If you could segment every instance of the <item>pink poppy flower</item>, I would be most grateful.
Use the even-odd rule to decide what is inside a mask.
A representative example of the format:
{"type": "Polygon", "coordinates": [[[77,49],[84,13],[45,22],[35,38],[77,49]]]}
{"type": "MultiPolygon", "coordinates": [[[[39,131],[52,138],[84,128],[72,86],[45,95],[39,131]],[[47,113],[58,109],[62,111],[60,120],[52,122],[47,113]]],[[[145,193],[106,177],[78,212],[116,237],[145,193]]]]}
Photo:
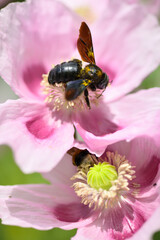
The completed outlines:
{"type": "Polygon", "coordinates": [[[109,144],[125,139],[130,140],[136,136],[146,133],[150,128],[150,124],[145,125],[144,121],[151,114],[148,110],[148,99],[143,99],[143,92],[130,95],[127,99],[124,96],[140,84],[143,79],[158,66],[160,59],[160,30],[156,18],[145,13],[140,7],[112,0],[105,2],[105,14],[91,26],[96,59],[96,63],[106,72],[112,82],[111,86],[107,88],[101,97],[97,99],[91,91],[89,96],[91,105],[91,111],[86,105],[83,95],[71,102],[65,100],[63,87],[53,87],[48,85],[46,73],[50,71],[52,64],[57,64],[62,60],[69,60],[72,56],[80,58],[77,52],[76,42],[81,21],[80,17],[61,3],[53,0],[30,0],[23,3],[11,4],[1,11],[0,16],[1,26],[0,33],[1,37],[0,48],[0,74],[21,99],[8,101],[0,106],[0,143],[10,145],[14,151],[16,161],[23,171],[27,173],[37,171],[48,171],[58,163],[68,149],[75,146],[82,148],[88,147],[90,152],[101,155],[109,144]],[[81,143],[74,139],[74,126],[85,142],[81,143]]]}
{"type": "Polygon", "coordinates": [[[159,132],[157,132],[157,136],[153,138],[146,136],[138,137],[129,142],[123,141],[110,145],[99,159],[93,155],[87,155],[87,161],[84,159],[81,164],[77,167],[72,164],[71,156],[67,153],[62,160],[52,171],[44,174],[44,177],[50,181],[52,185],[30,185],[0,186],[0,215],[3,224],[15,225],[23,227],[31,227],[42,230],[46,230],[56,227],[67,229],[79,228],[73,240],[81,239],[88,240],[102,239],[120,240],[132,237],[129,239],[142,239],[140,238],[134,238],[134,234],[137,232],[137,236],[141,236],[143,231],[136,232],[144,225],[143,240],[146,235],[145,232],[147,221],[151,222],[152,216],[156,221],[155,225],[151,228],[147,230],[147,234],[151,234],[151,230],[155,231],[159,223],[160,189],[160,167],[160,146],[156,144],[155,139],[160,140],[159,132]],[[91,167],[93,159],[95,165],[91,167]]]}

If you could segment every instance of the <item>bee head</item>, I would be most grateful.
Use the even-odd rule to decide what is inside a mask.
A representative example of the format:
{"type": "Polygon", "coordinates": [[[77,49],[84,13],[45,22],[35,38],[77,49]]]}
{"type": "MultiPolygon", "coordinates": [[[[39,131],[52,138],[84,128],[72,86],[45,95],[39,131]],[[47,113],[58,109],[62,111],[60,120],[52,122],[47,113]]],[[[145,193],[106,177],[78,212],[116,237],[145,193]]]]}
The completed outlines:
{"type": "Polygon", "coordinates": [[[96,85],[97,88],[100,89],[105,89],[107,86],[109,82],[108,76],[104,73],[103,72],[101,79],[99,81],[96,85]]]}

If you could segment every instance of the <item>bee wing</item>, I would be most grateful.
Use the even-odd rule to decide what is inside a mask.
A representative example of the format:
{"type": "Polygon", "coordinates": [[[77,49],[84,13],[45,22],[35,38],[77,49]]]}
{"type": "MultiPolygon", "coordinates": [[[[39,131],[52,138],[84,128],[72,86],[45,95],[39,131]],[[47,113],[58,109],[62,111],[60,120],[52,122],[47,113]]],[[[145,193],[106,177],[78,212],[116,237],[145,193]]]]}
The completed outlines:
{"type": "Polygon", "coordinates": [[[92,39],[91,33],[89,28],[85,22],[83,22],[82,21],[81,26],[79,30],[79,37],[77,41],[77,47],[83,61],[95,64],[95,60],[93,48],[92,39]]]}
{"type": "Polygon", "coordinates": [[[77,153],[79,153],[77,152],[82,150],[77,149],[79,148],[73,147],[67,151],[68,154],[72,156],[76,154],[77,153]]]}
{"type": "Polygon", "coordinates": [[[68,101],[76,99],[91,83],[91,80],[83,79],[78,79],[76,80],[70,81],[66,83],[65,96],[68,101]]]}

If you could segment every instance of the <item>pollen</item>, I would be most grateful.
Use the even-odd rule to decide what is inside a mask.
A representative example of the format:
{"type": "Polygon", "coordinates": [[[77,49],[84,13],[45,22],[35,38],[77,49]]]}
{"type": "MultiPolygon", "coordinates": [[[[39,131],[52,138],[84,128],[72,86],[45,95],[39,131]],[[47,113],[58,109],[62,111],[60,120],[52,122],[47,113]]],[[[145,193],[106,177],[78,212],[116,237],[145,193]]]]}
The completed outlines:
{"type": "Polygon", "coordinates": [[[89,57],[93,57],[94,59],[94,55],[92,51],[89,51],[88,55],[89,57]]]}
{"type": "MultiPolygon", "coordinates": [[[[41,84],[42,94],[46,96],[45,101],[46,103],[50,105],[51,108],[55,111],[65,110],[70,111],[78,111],[89,110],[88,106],[87,106],[85,98],[83,93],[75,99],[70,101],[65,99],[65,84],[63,83],[56,83],[53,85],[49,84],[48,79],[48,74],[43,74],[42,77],[43,78],[41,84]]],[[[88,88],[89,96],[89,100],[92,108],[92,105],[98,105],[99,100],[98,97],[100,93],[99,91],[94,92],[89,89],[88,88]]],[[[83,85],[87,87],[91,80],[84,80],[83,85]]]]}
{"type": "Polygon", "coordinates": [[[91,82],[91,80],[87,80],[87,79],[83,81],[83,85],[86,86],[88,86],[91,82]]]}
{"type": "Polygon", "coordinates": [[[78,169],[77,173],[71,178],[74,182],[73,187],[77,196],[81,198],[81,202],[86,205],[95,209],[102,209],[106,208],[106,209],[114,207],[123,199],[125,199],[128,194],[134,194],[133,190],[129,187],[131,182],[135,177],[135,173],[134,166],[132,166],[125,157],[117,153],[111,152],[107,152],[105,158],[99,158],[98,160],[99,162],[92,167],[89,168],[87,172],[82,169],[78,169]]]}

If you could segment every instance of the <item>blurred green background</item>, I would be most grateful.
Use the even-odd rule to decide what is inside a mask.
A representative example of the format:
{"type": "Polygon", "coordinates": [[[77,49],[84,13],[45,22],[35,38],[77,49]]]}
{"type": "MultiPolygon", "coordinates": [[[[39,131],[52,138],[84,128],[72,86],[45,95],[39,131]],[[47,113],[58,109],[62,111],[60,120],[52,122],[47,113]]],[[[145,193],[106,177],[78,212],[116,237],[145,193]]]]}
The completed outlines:
{"type": "MultiPolygon", "coordinates": [[[[32,174],[23,174],[17,166],[14,161],[12,150],[8,146],[2,145],[4,146],[0,146],[0,171],[1,169],[0,178],[0,185],[13,185],[18,184],[41,183],[47,182],[42,178],[40,174],[36,173],[32,174]]],[[[3,225],[0,222],[0,240],[44,240],[48,239],[61,240],[69,240],[76,234],[76,229],[69,231],[62,230],[57,228],[50,230],[46,231],[42,231],[29,228],[25,228],[15,227],[3,225]]],[[[149,76],[148,76],[138,88],[134,90],[134,92],[140,89],[145,89],[153,87],[160,87],[160,67],[149,76]]],[[[11,90],[4,82],[0,77],[0,102],[5,102],[8,98],[12,99],[16,98],[15,94],[11,90]]],[[[153,240],[160,240],[160,231],[153,234],[153,240]]],[[[24,1],[20,0],[18,1],[24,1]]]]}

